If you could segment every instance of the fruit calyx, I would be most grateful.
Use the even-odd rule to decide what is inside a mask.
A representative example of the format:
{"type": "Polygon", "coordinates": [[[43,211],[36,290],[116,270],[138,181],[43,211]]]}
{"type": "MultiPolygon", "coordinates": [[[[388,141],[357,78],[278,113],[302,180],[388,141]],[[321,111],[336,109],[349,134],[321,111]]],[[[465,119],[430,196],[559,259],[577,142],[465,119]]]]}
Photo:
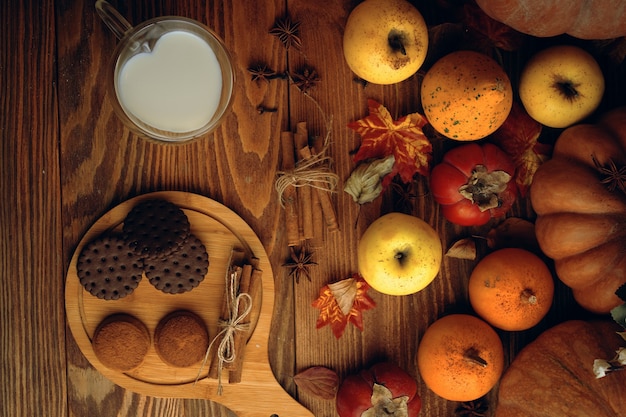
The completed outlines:
{"type": "Polygon", "coordinates": [[[459,188],[459,193],[464,197],[468,199],[478,206],[481,212],[494,208],[500,207],[502,203],[499,195],[506,190],[508,184],[511,179],[511,175],[506,172],[501,170],[497,170],[489,172],[484,165],[477,165],[474,169],[471,176],[468,178],[468,182],[459,188]]]}
{"type": "Polygon", "coordinates": [[[575,83],[570,80],[561,77],[555,76],[553,86],[557,91],[561,95],[565,97],[568,101],[572,102],[576,100],[580,95],[577,89],[580,85],[579,83],[575,83]]]}
{"type": "Polygon", "coordinates": [[[473,347],[469,347],[464,353],[463,357],[467,362],[475,364],[481,367],[485,368],[488,366],[488,362],[483,358],[480,356],[480,352],[475,348],[473,347]]]}
{"type": "Polygon", "coordinates": [[[538,301],[536,296],[533,291],[527,288],[522,291],[520,295],[520,298],[522,302],[523,303],[532,305],[536,305],[538,301]]]}
{"type": "Polygon", "coordinates": [[[372,407],[368,409],[361,414],[361,417],[382,417],[386,416],[401,417],[408,417],[408,396],[402,396],[395,398],[393,398],[391,391],[383,385],[374,382],[372,395],[371,399],[372,407]]]}
{"type": "Polygon", "coordinates": [[[405,47],[405,35],[401,32],[393,29],[389,32],[388,39],[388,43],[394,53],[398,52],[406,57],[407,53],[405,47]]]}

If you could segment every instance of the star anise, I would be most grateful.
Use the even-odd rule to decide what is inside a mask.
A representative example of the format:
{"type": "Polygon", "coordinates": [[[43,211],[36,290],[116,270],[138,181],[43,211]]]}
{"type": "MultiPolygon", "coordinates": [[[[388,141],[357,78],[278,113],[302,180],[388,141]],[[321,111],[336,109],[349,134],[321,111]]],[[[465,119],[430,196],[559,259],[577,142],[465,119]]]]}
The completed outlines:
{"type": "Polygon", "coordinates": [[[313,68],[305,66],[299,70],[291,74],[290,79],[291,77],[292,81],[301,92],[306,94],[319,83],[321,79],[316,70],[313,68]]]}
{"type": "Polygon", "coordinates": [[[300,22],[293,22],[289,16],[285,16],[276,20],[274,25],[269,32],[271,35],[276,36],[287,50],[293,46],[295,49],[300,50],[302,46],[300,37],[299,36],[299,30],[300,22]]]}
{"type": "Polygon", "coordinates": [[[252,75],[252,81],[260,82],[264,81],[268,83],[270,79],[283,78],[286,76],[284,74],[280,74],[270,68],[265,64],[260,63],[252,66],[248,68],[248,72],[252,75]]]}
{"type": "Polygon", "coordinates": [[[393,199],[394,208],[398,211],[410,213],[413,209],[415,200],[417,196],[414,190],[414,184],[413,182],[405,184],[395,178],[390,184],[390,189],[392,193],[393,199]]]}
{"type": "Polygon", "coordinates": [[[483,417],[487,416],[488,406],[487,401],[483,398],[475,400],[464,402],[455,410],[455,414],[459,417],[483,417]]]}
{"type": "Polygon", "coordinates": [[[594,155],[592,155],[592,159],[596,168],[602,176],[601,183],[606,185],[608,190],[612,192],[618,189],[626,194],[626,164],[618,167],[612,159],[609,159],[607,165],[601,165],[594,155]]]}
{"type": "Polygon", "coordinates": [[[290,246],[290,258],[288,262],[282,265],[290,270],[289,277],[293,277],[298,284],[301,276],[306,277],[311,282],[310,269],[313,266],[318,264],[312,261],[312,257],[313,253],[308,251],[306,248],[301,248],[299,252],[296,251],[293,246],[290,246]]]}

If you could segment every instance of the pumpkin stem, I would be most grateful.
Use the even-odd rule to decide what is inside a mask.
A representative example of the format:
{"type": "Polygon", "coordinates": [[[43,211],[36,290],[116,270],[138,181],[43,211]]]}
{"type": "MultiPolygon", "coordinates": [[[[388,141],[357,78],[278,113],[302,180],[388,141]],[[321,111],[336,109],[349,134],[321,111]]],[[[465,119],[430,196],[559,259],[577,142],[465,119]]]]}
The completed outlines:
{"type": "Polygon", "coordinates": [[[600,182],[604,184],[609,192],[613,192],[618,189],[622,192],[626,194],[626,165],[622,165],[618,166],[616,162],[609,158],[606,164],[604,165],[600,163],[593,153],[591,156],[595,167],[602,176],[600,182]]]}
{"type": "Polygon", "coordinates": [[[520,297],[522,302],[534,305],[538,303],[537,297],[532,290],[528,289],[525,289],[521,292],[520,297]]]}
{"type": "Polygon", "coordinates": [[[484,368],[488,367],[488,362],[483,358],[480,356],[479,352],[476,348],[472,347],[468,349],[467,349],[464,354],[464,359],[469,362],[480,366],[484,368]]]}

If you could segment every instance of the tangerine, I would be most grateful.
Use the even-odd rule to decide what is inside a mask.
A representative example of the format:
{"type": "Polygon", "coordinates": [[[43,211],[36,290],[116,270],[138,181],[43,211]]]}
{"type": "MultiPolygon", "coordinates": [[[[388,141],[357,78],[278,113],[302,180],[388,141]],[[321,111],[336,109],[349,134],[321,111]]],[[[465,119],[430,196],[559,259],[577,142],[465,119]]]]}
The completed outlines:
{"type": "Polygon", "coordinates": [[[490,391],[500,379],[504,366],[504,355],[502,342],[494,329],[487,323],[481,319],[472,315],[464,314],[452,314],[441,318],[436,321],[426,330],[418,348],[417,361],[420,374],[425,383],[434,393],[443,398],[452,401],[472,401],[481,397],[490,391]]]}
{"type": "Polygon", "coordinates": [[[550,270],[541,258],[533,253],[519,248],[503,248],[495,251],[483,258],[476,266],[472,272],[469,281],[469,300],[475,312],[482,318],[493,326],[503,330],[512,331],[526,330],[538,324],[548,312],[552,304],[554,292],[554,281],[550,270]]]}

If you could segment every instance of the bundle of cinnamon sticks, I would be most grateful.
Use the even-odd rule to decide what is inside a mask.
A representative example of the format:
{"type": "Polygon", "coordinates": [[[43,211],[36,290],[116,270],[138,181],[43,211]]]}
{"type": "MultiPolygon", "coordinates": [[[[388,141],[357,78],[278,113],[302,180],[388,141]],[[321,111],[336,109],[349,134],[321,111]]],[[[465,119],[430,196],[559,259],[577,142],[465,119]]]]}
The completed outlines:
{"type": "MultiPolygon", "coordinates": [[[[336,214],[331,197],[331,191],[323,181],[296,179],[283,191],[282,198],[284,203],[286,218],[286,229],[289,246],[297,246],[307,241],[311,247],[320,247],[324,241],[325,231],[334,232],[339,230],[336,214]]],[[[309,142],[309,136],[306,122],[299,122],[296,126],[296,132],[286,131],[282,132],[281,137],[282,171],[286,173],[293,172],[297,165],[307,161],[323,152],[323,138],[313,138],[312,143],[309,142]]],[[[302,177],[306,177],[306,172],[301,172],[302,177]]]]}
{"type": "Polygon", "coordinates": [[[253,259],[249,262],[243,260],[244,256],[243,251],[233,249],[228,273],[230,277],[226,282],[224,297],[220,318],[221,327],[232,326],[232,332],[220,332],[215,341],[216,349],[209,367],[209,378],[217,379],[221,377],[223,371],[228,371],[228,383],[238,383],[242,381],[243,366],[245,357],[245,350],[247,342],[253,330],[251,326],[251,319],[256,305],[261,302],[262,284],[262,272],[258,267],[258,259],[253,259]],[[220,351],[221,342],[226,337],[232,337],[232,343],[224,343],[225,350],[220,351]],[[238,297],[242,294],[247,294],[246,298],[238,297]],[[234,307],[233,302],[239,303],[234,307]],[[246,314],[246,308],[250,309],[246,314]]]}

